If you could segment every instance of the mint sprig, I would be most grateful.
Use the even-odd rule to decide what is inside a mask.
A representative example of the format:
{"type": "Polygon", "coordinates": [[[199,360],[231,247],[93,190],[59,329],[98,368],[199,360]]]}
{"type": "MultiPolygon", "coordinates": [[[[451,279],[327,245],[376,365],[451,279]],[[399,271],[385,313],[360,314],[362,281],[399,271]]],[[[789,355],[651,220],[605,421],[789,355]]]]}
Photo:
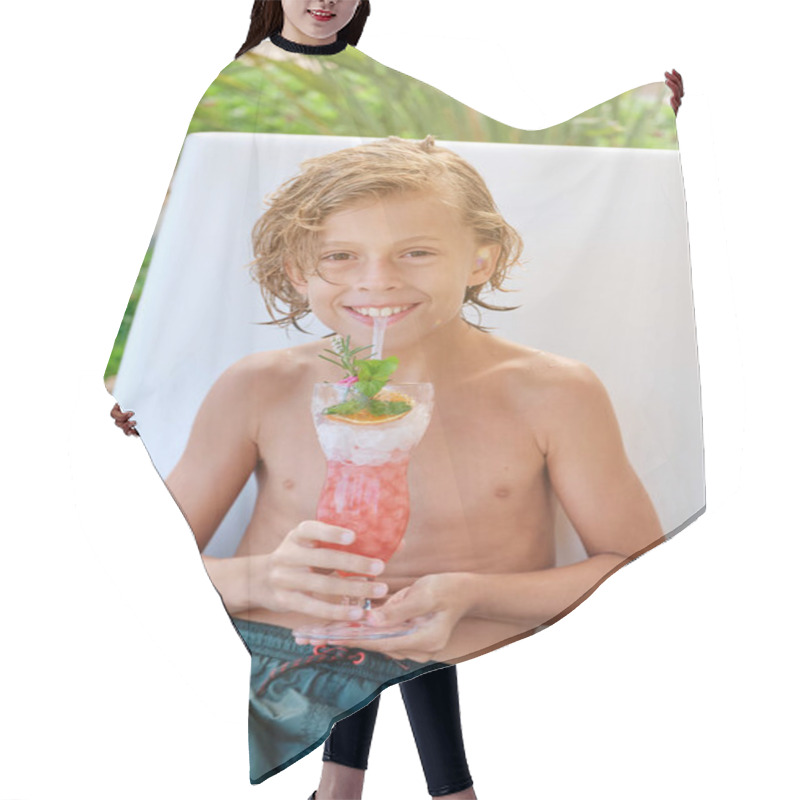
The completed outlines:
{"type": "Polygon", "coordinates": [[[344,383],[349,379],[355,378],[345,401],[325,409],[325,414],[350,415],[367,408],[372,416],[387,416],[403,413],[410,410],[411,406],[403,401],[383,401],[375,398],[398,367],[398,359],[394,356],[383,359],[358,358],[359,354],[367,350],[372,351],[370,345],[351,349],[349,336],[334,338],[333,349],[324,350],[331,356],[319,355],[322,359],[342,368],[345,372],[344,383]]]}
{"type": "Polygon", "coordinates": [[[356,374],[358,378],[358,382],[354,384],[354,388],[368,398],[374,397],[386,384],[399,365],[397,357],[393,356],[388,358],[379,360],[375,359],[366,359],[356,362],[356,374]]]}
{"type": "Polygon", "coordinates": [[[321,355],[319,357],[335,365],[344,369],[346,373],[346,377],[357,376],[356,367],[356,356],[360,353],[366,350],[372,350],[372,346],[364,346],[353,349],[350,348],[350,337],[348,336],[343,339],[339,337],[334,338],[333,343],[334,350],[328,349],[323,350],[335,358],[331,358],[321,355]]]}

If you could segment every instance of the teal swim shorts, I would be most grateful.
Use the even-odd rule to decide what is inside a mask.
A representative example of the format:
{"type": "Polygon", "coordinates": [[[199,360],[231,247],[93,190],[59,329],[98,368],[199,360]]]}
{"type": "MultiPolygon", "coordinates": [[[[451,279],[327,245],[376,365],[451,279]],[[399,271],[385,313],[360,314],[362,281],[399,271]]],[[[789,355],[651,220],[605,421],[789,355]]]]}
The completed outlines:
{"type": "Polygon", "coordinates": [[[409,660],[396,660],[382,654],[339,646],[296,645],[289,629],[233,618],[233,622],[251,655],[251,678],[249,712],[250,782],[256,784],[281,771],[325,742],[334,723],[366,706],[385,688],[401,681],[414,678],[426,672],[447,666],[438,662],[421,663],[409,660]]]}

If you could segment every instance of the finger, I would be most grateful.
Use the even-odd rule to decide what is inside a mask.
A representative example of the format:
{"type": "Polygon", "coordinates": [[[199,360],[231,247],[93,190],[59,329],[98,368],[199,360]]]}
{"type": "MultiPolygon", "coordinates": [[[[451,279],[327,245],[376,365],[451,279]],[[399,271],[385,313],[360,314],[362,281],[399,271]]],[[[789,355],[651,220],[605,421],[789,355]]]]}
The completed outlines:
{"type": "Polygon", "coordinates": [[[374,582],[363,579],[342,577],[311,572],[295,572],[293,582],[297,585],[290,587],[282,587],[308,592],[345,597],[360,598],[382,598],[388,593],[388,585],[384,583],[374,582]]]}
{"type": "Polygon", "coordinates": [[[435,658],[436,654],[442,650],[447,640],[443,639],[441,635],[431,631],[417,631],[405,637],[389,640],[387,644],[388,648],[386,654],[393,658],[408,659],[416,661],[427,661],[435,658]]]}
{"type": "Polygon", "coordinates": [[[683,81],[681,75],[674,70],[671,72],[666,72],[664,73],[667,83],[671,86],[675,85],[681,92],[683,89],[683,81]]]}
{"type": "Polygon", "coordinates": [[[291,533],[290,538],[300,547],[288,553],[292,563],[365,575],[378,575],[386,566],[382,561],[353,553],[316,546],[322,543],[348,546],[355,542],[355,533],[347,529],[312,520],[302,521],[291,533]]]}
{"type": "Polygon", "coordinates": [[[669,89],[671,93],[671,101],[679,97],[680,95],[679,87],[675,83],[666,82],[669,89]]]}
{"type": "Polygon", "coordinates": [[[304,520],[291,532],[291,538],[297,542],[302,543],[306,546],[312,546],[320,542],[341,545],[349,545],[355,541],[355,533],[345,528],[313,520],[304,520]]]}
{"type": "Polygon", "coordinates": [[[293,631],[295,643],[299,645],[310,645],[312,646],[327,645],[331,644],[330,640],[325,637],[317,637],[305,635],[301,636],[294,635],[293,631]]]}
{"type": "Polygon", "coordinates": [[[345,605],[349,598],[358,601],[359,608],[365,598],[374,598],[385,597],[390,588],[385,584],[356,578],[343,578],[337,575],[328,575],[303,568],[299,569],[287,564],[282,564],[273,568],[270,574],[270,583],[276,590],[308,597],[315,595],[328,595],[341,599],[328,601],[328,605],[345,605]]]}
{"type": "Polygon", "coordinates": [[[674,97],[679,98],[683,97],[684,93],[682,88],[679,83],[673,82],[669,82],[668,80],[667,84],[672,92],[674,97]]]}
{"type": "Polygon", "coordinates": [[[403,599],[396,603],[392,602],[393,598],[380,608],[369,612],[367,622],[377,627],[386,626],[402,623],[416,617],[421,617],[427,620],[434,614],[428,598],[421,596],[412,596],[403,599]]]}
{"type": "Polygon", "coordinates": [[[288,610],[294,611],[325,620],[336,621],[353,621],[363,618],[364,610],[358,605],[349,605],[338,603],[330,603],[300,592],[292,592],[283,605],[288,610]]]}
{"type": "Polygon", "coordinates": [[[126,421],[135,414],[133,411],[123,412],[118,403],[111,409],[110,415],[117,421],[126,421]]]}
{"type": "Polygon", "coordinates": [[[387,600],[387,604],[395,605],[400,602],[404,600],[409,593],[412,587],[410,586],[406,586],[395,593],[387,600]]]}
{"type": "Polygon", "coordinates": [[[300,547],[287,551],[289,563],[299,566],[306,566],[321,569],[332,570],[366,576],[377,576],[385,569],[385,563],[379,560],[342,551],[321,547],[312,549],[300,547]]]}

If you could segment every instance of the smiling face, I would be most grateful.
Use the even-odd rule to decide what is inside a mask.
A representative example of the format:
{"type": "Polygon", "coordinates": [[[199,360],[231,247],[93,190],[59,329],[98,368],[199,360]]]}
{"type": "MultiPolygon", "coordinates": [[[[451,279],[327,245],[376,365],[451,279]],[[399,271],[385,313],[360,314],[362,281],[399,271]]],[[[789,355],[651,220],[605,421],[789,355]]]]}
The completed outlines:
{"type": "Polygon", "coordinates": [[[434,332],[466,325],[460,317],[466,288],[486,282],[494,270],[499,248],[477,242],[473,231],[463,223],[459,212],[434,192],[403,192],[356,203],[328,216],[319,235],[316,263],[292,279],[295,288],[307,298],[312,312],[321,322],[340,335],[350,335],[358,344],[370,344],[375,319],[381,317],[387,320],[386,347],[392,353],[412,348],[434,332]]]}
{"type": "Polygon", "coordinates": [[[358,6],[358,0],[281,0],[284,19],[284,24],[281,33],[287,40],[306,45],[323,45],[335,42],[339,31],[347,25],[353,17],[358,6]]]}

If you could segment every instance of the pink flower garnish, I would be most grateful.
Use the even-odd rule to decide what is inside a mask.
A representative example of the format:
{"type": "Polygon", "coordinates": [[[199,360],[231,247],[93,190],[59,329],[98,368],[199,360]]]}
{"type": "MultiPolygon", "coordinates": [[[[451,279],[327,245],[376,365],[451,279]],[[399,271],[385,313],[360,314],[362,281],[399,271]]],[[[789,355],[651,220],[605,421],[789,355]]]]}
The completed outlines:
{"type": "Polygon", "coordinates": [[[358,382],[359,378],[353,375],[352,376],[348,376],[336,382],[337,385],[350,386],[358,382]]]}

